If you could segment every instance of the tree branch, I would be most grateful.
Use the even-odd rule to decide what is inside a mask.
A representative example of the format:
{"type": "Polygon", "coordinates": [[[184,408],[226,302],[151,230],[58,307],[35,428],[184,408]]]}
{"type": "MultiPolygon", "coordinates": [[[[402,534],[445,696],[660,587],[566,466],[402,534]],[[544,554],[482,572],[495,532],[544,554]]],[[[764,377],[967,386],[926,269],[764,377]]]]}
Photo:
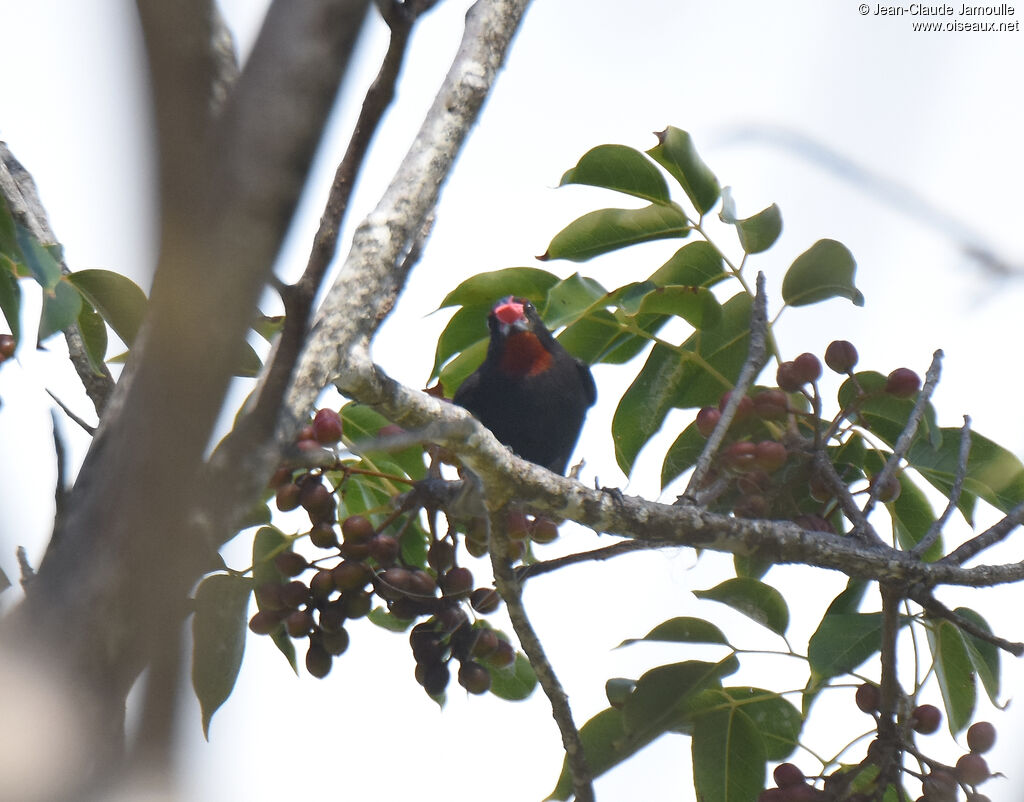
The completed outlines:
{"type": "Polygon", "coordinates": [[[1012,509],[1006,516],[983,532],[967,541],[941,560],[941,564],[960,565],[991,546],[1003,540],[1018,526],[1024,523],[1024,502],[1012,509]]]}
{"type": "Polygon", "coordinates": [[[965,415],[964,424],[961,430],[957,467],[948,498],[948,503],[939,518],[935,520],[921,540],[910,550],[915,557],[924,554],[938,538],[941,534],[959,501],[967,471],[971,442],[970,417],[965,415]]]}
{"type": "Polygon", "coordinates": [[[490,553],[496,588],[504,601],[517,636],[540,684],[551,704],[552,714],[560,731],[577,802],[594,802],[592,775],[585,756],[579,732],[574,722],[568,698],[544,651],[541,642],[532,626],[522,601],[522,588],[509,559],[509,541],[506,529],[506,508],[502,507],[490,514],[490,553]]]}

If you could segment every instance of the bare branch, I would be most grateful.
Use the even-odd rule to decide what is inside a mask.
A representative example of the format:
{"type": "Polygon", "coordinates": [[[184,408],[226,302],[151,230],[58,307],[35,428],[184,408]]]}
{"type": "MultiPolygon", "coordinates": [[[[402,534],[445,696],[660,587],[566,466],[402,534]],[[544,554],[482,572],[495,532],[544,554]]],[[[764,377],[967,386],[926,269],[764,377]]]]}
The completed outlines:
{"type": "Polygon", "coordinates": [[[869,515],[875,504],[881,491],[894,476],[899,464],[909,449],[941,374],[941,362],[943,355],[942,350],[936,350],[926,375],[925,383],[920,392],[906,424],[897,441],[890,456],[882,470],[873,480],[870,487],[868,499],[863,509],[865,517],[869,515]]]}
{"type": "Polygon", "coordinates": [[[951,610],[928,593],[918,593],[909,596],[932,616],[947,620],[965,632],[1018,657],[1024,655],[1024,643],[1012,642],[999,637],[978,626],[972,621],[951,610]]]}
{"type": "Polygon", "coordinates": [[[1006,538],[1016,527],[1024,523],[1024,502],[1016,506],[1003,518],[991,527],[967,541],[945,557],[940,562],[944,564],[961,565],[984,550],[1006,538]]]}
{"type": "Polygon", "coordinates": [[[824,479],[829,489],[835,496],[843,512],[853,524],[852,535],[866,545],[873,547],[877,547],[885,545],[868,520],[865,514],[856,503],[847,485],[839,475],[833,463],[824,450],[819,448],[815,452],[813,457],[819,476],[824,479]]]}
{"type": "Polygon", "coordinates": [[[965,415],[964,424],[961,429],[957,468],[948,498],[948,503],[939,518],[931,525],[923,538],[910,550],[914,556],[919,556],[929,549],[941,534],[959,501],[967,471],[971,442],[970,417],[965,415]]]}
{"type": "Polygon", "coordinates": [[[641,540],[625,540],[607,546],[589,551],[577,553],[521,566],[515,572],[519,582],[572,565],[584,562],[607,560],[620,555],[640,550],[648,550],[660,546],[641,540]]]}
{"type": "Polygon", "coordinates": [[[738,409],[741,401],[751,385],[763,368],[767,360],[767,305],[764,273],[758,273],[756,284],[756,292],[751,314],[748,354],[729,399],[704,448],[698,459],[684,493],[679,498],[679,502],[693,503],[715,456],[738,409]]]}
{"type": "Polygon", "coordinates": [[[550,702],[553,716],[561,734],[567,762],[572,778],[575,797],[578,802],[594,802],[592,775],[585,756],[579,732],[574,722],[568,698],[544,651],[541,642],[532,626],[522,601],[522,588],[509,560],[509,541],[506,529],[506,513],[504,506],[490,515],[490,553],[496,588],[505,602],[516,634],[540,684],[550,702]]]}

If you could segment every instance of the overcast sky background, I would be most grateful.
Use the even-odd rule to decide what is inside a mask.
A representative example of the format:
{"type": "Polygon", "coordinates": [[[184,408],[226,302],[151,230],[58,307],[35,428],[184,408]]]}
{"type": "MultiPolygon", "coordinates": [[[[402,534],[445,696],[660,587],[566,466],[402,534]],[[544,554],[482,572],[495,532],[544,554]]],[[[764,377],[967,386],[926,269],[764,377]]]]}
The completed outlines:
{"type": "MultiPolygon", "coordinates": [[[[731,184],[741,217],[777,201],[785,224],[779,243],[752,263],[768,276],[769,302],[777,312],[782,275],[793,258],[822,236],[843,241],[857,257],[864,309],[840,300],[787,312],[777,332],[783,354],[818,353],[834,338],[852,339],[865,366],[884,372],[905,364],[923,374],[934,348],[945,349],[944,378],[935,398],[943,425],[957,425],[968,412],[977,430],[1024,454],[1015,351],[1022,292],[1019,278],[993,278],[960,248],[965,239],[984,247],[1018,270],[1024,270],[1021,239],[1024,41],[1021,33],[913,32],[911,19],[861,15],[854,0],[742,2],[548,0],[530,9],[503,73],[442,197],[435,230],[404,296],[376,342],[374,358],[399,380],[422,387],[446,314],[427,316],[458,281],[479,271],[535,263],[552,236],[576,215],[621,199],[584,187],[555,190],[562,173],[593,145],[614,142],[647,149],[666,124],[686,128],[723,184],[731,184]],[[815,155],[821,147],[892,185],[885,191],[859,183],[815,155]]],[[[560,766],[559,739],[542,693],[519,705],[465,696],[453,682],[448,708],[440,713],[413,681],[408,641],[367,624],[351,627],[352,646],[325,681],[294,676],[267,638],[251,638],[235,693],[213,719],[210,744],[203,744],[197,704],[189,700],[181,728],[183,800],[308,798],[540,800],[552,789],[560,766]]],[[[34,176],[72,269],[103,267],[128,274],[147,287],[155,251],[144,63],[131,3],[1,0],[0,136],[34,176]]],[[[740,645],[781,646],[751,624],[689,594],[728,576],[728,561],[684,552],[630,556],[608,565],[573,568],[531,583],[525,598],[581,723],[605,706],[604,679],[713,653],[642,645],[616,651],[612,647],[673,615],[712,615],[740,645]]],[[[0,369],[0,567],[15,577],[14,546],[23,544],[37,563],[48,536],[53,468],[45,387],[55,388],[86,419],[92,409],[63,372],[62,344],[55,337],[50,354],[21,348],[18,363],[0,369]]],[[[402,85],[353,199],[348,230],[373,207],[414,134],[459,44],[467,1],[447,0],[422,21],[411,44],[402,85]]],[[[374,20],[357,55],[279,267],[282,277],[298,276],[359,102],[386,48],[386,30],[374,20]]],[[[596,368],[601,397],[583,436],[584,479],[655,497],[660,456],[689,416],[675,415],[630,480],[615,467],[608,428],[615,403],[635,369],[596,368]]],[[[597,783],[600,799],[691,799],[688,739],[668,736],[597,783]]],[[[765,579],[785,592],[799,584],[811,595],[792,603],[794,644],[810,634],[843,578],[797,568],[774,568],[765,579]]],[[[611,288],[651,273],[679,244],[655,243],[581,265],[550,263],[544,266],[564,277],[578,269],[611,288]]],[[[824,699],[807,740],[825,753],[868,725],[845,690],[824,699]]],[[[1024,783],[1019,771],[1021,725],[992,712],[1001,740],[989,763],[1011,777],[985,789],[993,798],[1010,798],[1024,783]]],[[[1017,591],[986,590],[969,599],[1010,640],[1021,639],[1017,591]]],[[[780,689],[801,687],[806,669],[777,659],[756,666],[731,679],[780,689]]],[[[268,3],[263,0],[224,0],[221,4],[244,55],[268,3]]],[[[549,553],[594,546],[594,535],[569,531],[549,553]]],[[[1024,686],[1021,668],[1004,662],[1005,698],[1024,686]]],[[[938,756],[954,760],[959,751],[938,734],[923,743],[938,756]]],[[[248,565],[245,537],[226,554],[231,565],[248,565]]],[[[65,425],[79,461],[85,439],[65,425]]],[[[808,772],[818,767],[808,754],[794,758],[808,772]]],[[[724,230],[718,244],[736,249],[724,230]]],[[[951,606],[964,597],[942,593],[951,606]]]]}

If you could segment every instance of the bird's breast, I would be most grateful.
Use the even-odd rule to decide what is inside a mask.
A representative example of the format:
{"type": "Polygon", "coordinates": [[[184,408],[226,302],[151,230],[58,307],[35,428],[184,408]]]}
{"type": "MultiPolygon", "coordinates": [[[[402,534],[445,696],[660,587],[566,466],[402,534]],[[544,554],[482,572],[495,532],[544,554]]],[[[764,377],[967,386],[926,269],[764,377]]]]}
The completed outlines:
{"type": "Polygon", "coordinates": [[[506,339],[499,363],[499,367],[503,372],[516,375],[534,376],[543,372],[551,366],[552,355],[543,345],[537,336],[530,332],[524,331],[511,334],[506,339]]]}

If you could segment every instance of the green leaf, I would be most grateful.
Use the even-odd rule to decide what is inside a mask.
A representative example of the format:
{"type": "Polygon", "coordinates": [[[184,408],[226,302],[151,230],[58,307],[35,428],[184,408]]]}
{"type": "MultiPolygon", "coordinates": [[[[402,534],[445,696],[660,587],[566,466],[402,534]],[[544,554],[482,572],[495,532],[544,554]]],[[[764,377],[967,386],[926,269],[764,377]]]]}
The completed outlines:
{"type": "MultiPolygon", "coordinates": [[[[894,529],[898,542],[903,549],[912,549],[925,535],[936,519],[930,503],[924,493],[910,478],[907,474],[900,472],[899,477],[901,492],[896,501],[887,505],[892,517],[894,529]]],[[[938,559],[944,554],[941,534],[922,556],[925,561],[933,561],[938,559]]]]}
{"type": "Polygon", "coordinates": [[[62,331],[76,321],[82,306],[82,298],[77,289],[65,280],[61,279],[51,288],[44,288],[42,296],[43,301],[37,341],[41,343],[57,332],[62,331]]]}
{"type": "Polygon", "coordinates": [[[234,375],[247,378],[256,378],[260,373],[263,366],[261,358],[250,343],[246,342],[243,349],[241,360],[235,370],[234,375]]]}
{"type": "Polygon", "coordinates": [[[716,177],[699,156],[689,134],[681,129],[670,126],[656,135],[660,143],[647,152],[653,159],[664,167],[680,185],[701,216],[714,206],[720,195],[720,187],[716,177]]]}
{"type": "Polygon", "coordinates": [[[576,321],[609,295],[603,286],[593,279],[582,276],[577,272],[552,287],[548,293],[542,316],[547,326],[553,330],[576,321]]]}
{"type": "MultiPolygon", "coordinates": [[[[285,577],[277,570],[273,559],[277,554],[291,548],[291,540],[275,527],[266,526],[259,529],[254,536],[252,560],[253,566],[253,578],[252,582],[258,607],[261,602],[259,590],[262,584],[281,584],[285,577]]],[[[281,624],[271,635],[272,640],[288,661],[294,671],[298,674],[298,667],[294,645],[281,624]]]]}
{"type": "Polygon", "coordinates": [[[976,705],[976,689],[972,662],[962,633],[955,625],[947,621],[936,621],[928,630],[928,639],[934,661],[935,671],[947,716],[949,730],[954,737],[969,725],[976,705]]]}
{"type": "Polygon", "coordinates": [[[17,225],[9,208],[6,197],[0,194],[0,257],[4,257],[12,263],[21,262],[23,258],[17,237],[17,225]]]}
{"type": "MultiPolygon", "coordinates": [[[[1024,500],[1024,467],[1015,455],[1001,446],[979,434],[971,431],[971,442],[964,487],[970,494],[981,498],[1002,512],[1007,513],[1024,500]]],[[[948,498],[955,476],[959,456],[960,428],[940,428],[937,448],[922,438],[916,438],[907,454],[907,462],[948,498]]]]}
{"type": "Polygon", "coordinates": [[[491,679],[490,693],[502,699],[510,701],[519,701],[528,698],[533,692],[537,684],[537,678],[527,658],[521,653],[517,651],[515,663],[506,669],[489,668],[491,679]]]}
{"type": "Polygon", "coordinates": [[[508,295],[514,295],[527,298],[537,304],[543,301],[549,290],[560,280],[557,276],[547,271],[531,267],[511,267],[477,274],[467,279],[460,284],[445,297],[439,308],[444,308],[457,305],[482,307],[489,311],[496,301],[508,295]]]}
{"type": "Polygon", "coordinates": [[[741,246],[746,253],[751,254],[763,252],[769,248],[777,241],[782,229],[782,222],[781,213],[778,206],[774,203],[751,217],[735,221],[735,225],[741,246]]]}
{"type": "Polygon", "coordinates": [[[780,635],[785,634],[789,621],[789,611],[782,594],[776,589],[753,578],[740,577],[727,580],[708,590],[694,591],[694,595],[699,598],[723,603],[780,635]]]}
{"type": "Polygon", "coordinates": [[[285,320],[285,315],[280,315],[270,316],[260,313],[254,322],[252,328],[259,336],[271,344],[283,328],[285,320]]]}
{"type": "Polygon", "coordinates": [[[31,275],[44,290],[53,290],[62,279],[59,257],[61,250],[59,245],[45,246],[23,227],[16,224],[16,230],[17,242],[23,259],[23,263],[31,275]]]}
{"type": "Polygon", "coordinates": [[[107,334],[106,327],[101,317],[88,302],[83,301],[77,321],[92,369],[97,374],[101,373],[107,347],[107,334]]]}
{"type": "MultiPolygon", "coordinates": [[[[359,449],[360,444],[375,440],[383,427],[390,425],[390,421],[370,407],[350,401],[340,409],[345,437],[359,449]]],[[[400,467],[400,472],[413,479],[425,478],[426,468],[422,446],[414,445],[401,450],[388,452],[385,457],[400,467]]],[[[385,456],[383,452],[377,450],[367,451],[367,456],[375,461],[385,456]]]]}
{"type": "MultiPolygon", "coordinates": [[[[1000,653],[998,647],[991,643],[966,632],[962,633],[968,657],[975,671],[977,677],[980,678],[988,696],[994,705],[999,705],[998,699],[1000,688],[1000,653]]],[[[963,618],[969,620],[984,631],[991,634],[992,630],[985,619],[972,609],[960,607],[954,611],[963,618]]]]}
{"type": "Polygon", "coordinates": [[[798,709],[776,692],[749,686],[714,688],[704,691],[693,699],[690,705],[689,714],[694,720],[709,713],[725,710],[740,710],[750,718],[762,740],[767,760],[776,761],[783,760],[795,751],[803,724],[803,717],[798,709]]]}
{"type": "Polygon", "coordinates": [[[657,205],[653,204],[639,209],[603,209],[586,214],[571,223],[555,235],[541,259],[566,259],[579,262],[628,246],[649,241],[667,238],[680,238],[689,235],[690,228],[685,214],[675,205],[657,205]]]}
{"type": "Polygon", "coordinates": [[[488,345],[488,338],[484,337],[477,341],[469,347],[464,349],[461,354],[446,364],[440,371],[439,380],[442,385],[447,397],[452,397],[465,379],[475,371],[484,360],[488,345]]]}
{"type": "Polygon", "coordinates": [[[209,727],[212,716],[229,696],[234,686],[243,658],[246,634],[247,610],[253,584],[246,578],[225,574],[216,574],[203,579],[196,591],[192,626],[193,634],[192,684],[201,707],[204,738],[209,738],[209,727]]]}
{"type": "Polygon", "coordinates": [[[625,732],[629,734],[647,734],[658,735],[671,729],[685,712],[688,700],[709,687],[721,686],[721,677],[738,671],[739,661],[731,654],[718,663],[691,661],[659,666],[644,673],[637,681],[636,687],[626,700],[622,709],[625,732]]]}
{"type": "Polygon", "coordinates": [[[721,630],[712,623],[700,618],[690,617],[675,617],[662,622],[641,638],[631,638],[623,641],[619,647],[646,641],[719,644],[729,646],[728,642],[721,630]]]}
{"type": "MultiPolygon", "coordinates": [[[[845,381],[840,388],[838,395],[839,402],[847,409],[856,409],[856,422],[882,438],[886,444],[893,446],[906,426],[915,404],[915,400],[895,397],[885,391],[886,377],[875,371],[864,371],[845,381]]],[[[934,406],[928,403],[914,440],[925,439],[937,445],[941,441],[934,406]]],[[[864,464],[862,456],[859,463],[850,459],[849,463],[862,468],[864,464]]]]}
{"type": "Polygon", "coordinates": [[[721,320],[722,308],[714,294],[708,289],[694,286],[670,285],[659,287],[645,281],[623,297],[620,306],[630,316],[645,314],[669,315],[682,318],[696,329],[701,329],[713,326],[721,320]]]}
{"type": "Polygon", "coordinates": [[[6,255],[0,254],[0,308],[7,322],[9,328],[16,342],[20,342],[20,314],[21,292],[19,283],[15,273],[15,265],[6,255]]]}
{"type": "Polygon", "coordinates": [[[669,409],[697,407],[718,402],[723,392],[732,388],[746,358],[749,338],[750,298],[746,293],[739,293],[722,306],[722,320],[716,325],[695,332],[680,347],[681,352],[659,344],[654,347],[643,368],[621,399],[613,417],[612,432],[618,464],[625,473],[629,473],[641,448],[660,428],[669,409]]]}
{"type": "Polygon", "coordinates": [[[695,421],[687,426],[671,445],[666,453],[661,470],[661,485],[662,489],[684,472],[695,465],[707,442],[706,438],[698,431],[695,421]]]}
{"type": "Polygon", "coordinates": [[[576,166],[563,175],[559,186],[570,184],[581,184],[610,189],[657,203],[666,203],[670,201],[668,186],[663,176],[653,164],[639,151],[623,145],[601,145],[590,150],[580,159],[576,166]]]}
{"type": "Polygon", "coordinates": [[[883,619],[881,613],[849,613],[836,612],[826,614],[808,643],[808,657],[811,668],[819,677],[828,678],[854,670],[866,660],[880,650],[883,619]]]}
{"type": "MultiPolygon", "coordinates": [[[[649,338],[632,332],[612,314],[603,308],[593,308],[583,317],[566,327],[558,337],[559,343],[575,356],[588,364],[604,363],[621,364],[631,359],[650,344],[649,338]]],[[[651,336],[669,319],[664,316],[646,316],[635,321],[638,328],[651,336]]]]}
{"type": "Polygon", "coordinates": [[[414,619],[406,619],[400,618],[392,614],[385,608],[379,606],[374,608],[368,613],[367,617],[373,624],[391,632],[402,632],[407,631],[414,622],[414,619]]]}
{"type": "Polygon", "coordinates": [[[856,270],[855,260],[845,245],[830,239],[822,239],[813,244],[809,249],[795,259],[787,271],[783,281],[782,290],[783,299],[789,306],[799,306],[811,304],[835,297],[847,298],[857,306],[864,306],[864,297],[853,283],[856,270]]]}
{"type": "Polygon", "coordinates": [[[68,279],[111,327],[126,345],[132,346],[145,315],[148,302],[144,292],[132,281],[126,277],[111,271],[96,269],[88,269],[72,273],[68,279]]]}
{"type": "Polygon", "coordinates": [[[755,724],[741,708],[730,708],[698,717],[694,724],[691,747],[695,790],[698,798],[704,802],[752,802],[763,787],[766,773],[766,749],[755,724]]]}
{"type": "Polygon", "coordinates": [[[659,286],[675,284],[710,287],[718,283],[729,275],[725,269],[721,254],[715,247],[706,241],[697,241],[686,245],[681,248],[648,279],[659,286]]]}

